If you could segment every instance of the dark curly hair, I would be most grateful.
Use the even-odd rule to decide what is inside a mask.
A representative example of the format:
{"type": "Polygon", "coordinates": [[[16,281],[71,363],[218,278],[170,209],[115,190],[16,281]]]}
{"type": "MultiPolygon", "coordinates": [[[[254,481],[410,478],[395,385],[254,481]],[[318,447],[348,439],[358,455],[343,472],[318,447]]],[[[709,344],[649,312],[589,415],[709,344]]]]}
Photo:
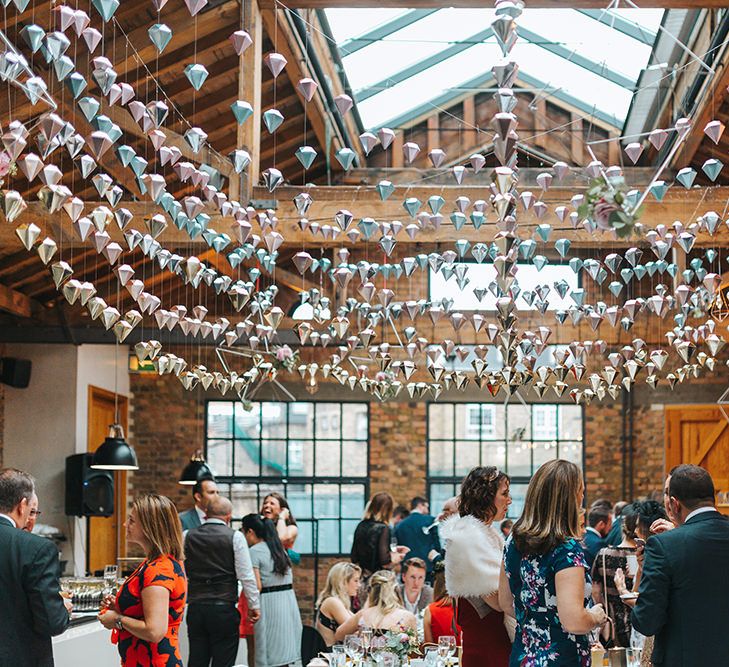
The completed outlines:
{"type": "Polygon", "coordinates": [[[459,516],[471,515],[482,521],[489,521],[495,516],[496,512],[494,501],[501,483],[505,480],[510,484],[510,477],[494,466],[479,466],[472,469],[464,479],[462,483],[459,499],[459,516]]]}

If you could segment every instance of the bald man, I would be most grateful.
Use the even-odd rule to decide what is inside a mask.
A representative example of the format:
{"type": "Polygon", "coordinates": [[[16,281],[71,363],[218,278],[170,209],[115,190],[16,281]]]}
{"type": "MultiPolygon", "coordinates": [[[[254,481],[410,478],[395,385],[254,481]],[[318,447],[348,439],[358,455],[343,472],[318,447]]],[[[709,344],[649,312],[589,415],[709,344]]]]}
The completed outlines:
{"type": "Polygon", "coordinates": [[[260,617],[259,593],[246,541],[242,533],[231,528],[232,504],[227,498],[218,496],[209,501],[205,509],[206,519],[203,525],[184,532],[185,563],[188,579],[188,605],[187,620],[190,651],[188,667],[229,667],[234,666],[238,648],[240,617],[237,607],[239,580],[247,600],[250,620],[255,623],[260,617]]]}

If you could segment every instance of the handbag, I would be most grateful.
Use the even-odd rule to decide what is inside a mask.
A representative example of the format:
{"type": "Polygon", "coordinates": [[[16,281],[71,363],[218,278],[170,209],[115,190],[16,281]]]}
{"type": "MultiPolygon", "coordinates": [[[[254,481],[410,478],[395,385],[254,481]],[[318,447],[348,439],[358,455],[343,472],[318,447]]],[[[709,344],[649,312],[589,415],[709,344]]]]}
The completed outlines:
{"type": "Polygon", "coordinates": [[[603,586],[603,591],[604,607],[608,622],[601,627],[600,636],[606,648],[614,646],[617,639],[614,622],[610,615],[610,610],[608,600],[607,576],[606,557],[605,551],[602,552],[603,586]]]}

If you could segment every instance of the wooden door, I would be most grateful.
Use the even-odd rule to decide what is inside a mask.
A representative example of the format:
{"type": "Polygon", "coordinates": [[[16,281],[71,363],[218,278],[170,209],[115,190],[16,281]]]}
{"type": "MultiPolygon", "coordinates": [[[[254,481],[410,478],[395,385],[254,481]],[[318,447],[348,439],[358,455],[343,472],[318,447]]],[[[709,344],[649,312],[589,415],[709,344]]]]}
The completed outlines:
{"type": "MultiPolygon", "coordinates": [[[[126,555],[125,533],[123,524],[126,519],[126,472],[115,472],[115,511],[112,517],[91,517],[89,527],[88,554],[89,570],[92,572],[103,569],[107,564],[115,564],[118,558],[126,555]]],[[[115,393],[89,385],[88,400],[88,451],[94,452],[108,435],[110,425],[115,422],[115,393]]],[[[118,420],[126,432],[127,424],[128,398],[118,394],[118,420]]]]}
{"type": "MultiPolygon", "coordinates": [[[[698,465],[707,469],[712,476],[717,491],[729,491],[729,422],[717,404],[703,406],[667,406],[665,410],[666,420],[666,448],[665,465],[667,474],[674,466],[684,463],[698,465]]],[[[720,507],[723,512],[729,514],[729,507],[720,507]]]]}

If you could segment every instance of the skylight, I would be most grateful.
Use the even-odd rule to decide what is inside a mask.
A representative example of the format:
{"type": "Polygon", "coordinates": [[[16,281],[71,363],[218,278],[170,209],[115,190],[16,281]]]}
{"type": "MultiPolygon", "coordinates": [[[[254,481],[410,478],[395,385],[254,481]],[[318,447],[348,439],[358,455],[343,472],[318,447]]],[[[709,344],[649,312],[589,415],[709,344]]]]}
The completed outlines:
{"type": "MultiPolygon", "coordinates": [[[[394,128],[471,91],[489,90],[495,86],[489,70],[501,54],[494,37],[488,33],[494,10],[444,8],[425,10],[330,9],[326,12],[365,126],[372,130],[387,125],[394,128]]],[[[653,44],[665,10],[638,10],[582,11],[570,9],[526,9],[517,22],[520,38],[512,52],[520,67],[520,88],[546,99],[555,98],[577,109],[586,119],[597,118],[618,128],[622,127],[631,104],[635,85],[643,69],[649,66],[653,44]]]]}

